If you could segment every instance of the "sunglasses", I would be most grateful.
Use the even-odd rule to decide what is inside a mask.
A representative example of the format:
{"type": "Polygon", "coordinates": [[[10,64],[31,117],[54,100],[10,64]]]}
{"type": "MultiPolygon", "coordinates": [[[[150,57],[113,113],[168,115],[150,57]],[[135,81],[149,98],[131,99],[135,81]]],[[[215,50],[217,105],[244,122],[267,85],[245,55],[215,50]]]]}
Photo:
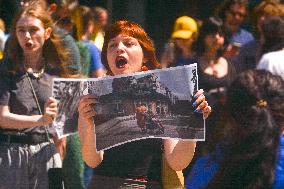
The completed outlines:
{"type": "Polygon", "coordinates": [[[234,16],[239,16],[240,18],[244,18],[246,15],[244,13],[232,11],[232,10],[227,11],[233,16],[236,17],[234,16]]]}

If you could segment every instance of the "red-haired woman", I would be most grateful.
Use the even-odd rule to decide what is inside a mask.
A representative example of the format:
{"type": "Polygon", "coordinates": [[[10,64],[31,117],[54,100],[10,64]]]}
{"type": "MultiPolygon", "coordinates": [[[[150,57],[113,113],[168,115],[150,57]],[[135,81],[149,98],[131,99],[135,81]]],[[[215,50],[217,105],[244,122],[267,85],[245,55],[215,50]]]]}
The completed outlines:
{"type": "MultiPolygon", "coordinates": [[[[82,153],[83,159],[90,167],[97,167],[93,179],[94,185],[99,188],[115,188],[126,187],[124,183],[131,183],[135,184],[135,181],[139,180],[148,188],[161,188],[161,158],[163,154],[167,162],[173,170],[182,170],[188,165],[192,158],[195,150],[196,142],[192,141],[187,141],[168,139],[164,140],[160,139],[152,139],[140,140],[125,144],[111,149],[105,152],[96,150],[96,136],[94,129],[93,118],[96,114],[90,105],[94,102],[95,97],[90,96],[86,96],[81,99],[79,107],[79,134],[82,146],[82,153]],[[160,149],[163,144],[163,151],[160,149]]],[[[144,30],[138,24],[127,21],[117,21],[108,28],[105,35],[105,40],[102,51],[102,61],[109,75],[117,75],[138,72],[148,69],[154,69],[160,67],[155,54],[155,50],[151,40],[144,30]]],[[[197,111],[203,112],[205,118],[212,111],[206,100],[201,89],[195,95],[196,97],[197,111]]]]}

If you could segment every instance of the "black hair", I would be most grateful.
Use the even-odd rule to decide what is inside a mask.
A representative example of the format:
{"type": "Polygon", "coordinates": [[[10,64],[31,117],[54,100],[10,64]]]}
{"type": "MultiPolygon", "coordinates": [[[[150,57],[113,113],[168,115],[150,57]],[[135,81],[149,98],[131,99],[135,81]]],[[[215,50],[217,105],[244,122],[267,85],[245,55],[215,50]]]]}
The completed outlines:
{"type": "MultiPolygon", "coordinates": [[[[198,37],[196,41],[194,42],[192,47],[194,51],[195,51],[197,56],[202,56],[205,51],[206,46],[205,45],[204,40],[207,35],[213,34],[217,34],[217,33],[223,36],[224,35],[223,28],[223,23],[221,19],[217,17],[209,17],[209,18],[205,20],[200,28],[198,37]]],[[[218,50],[217,54],[217,58],[221,56],[222,56],[224,49],[222,48],[218,50]]]]}
{"type": "Polygon", "coordinates": [[[283,47],[284,49],[284,17],[276,16],[272,16],[267,18],[262,26],[262,30],[264,38],[264,43],[262,46],[262,54],[263,54],[274,51],[281,50],[283,47]]]}
{"type": "Polygon", "coordinates": [[[209,184],[208,189],[216,188],[220,189],[229,188],[268,189],[272,188],[275,175],[275,168],[277,157],[277,151],[279,144],[279,139],[281,134],[284,121],[284,82],[280,76],[276,76],[265,70],[248,70],[239,75],[228,89],[227,96],[228,109],[232,118],[233,131],[225,144],[221,150],[224,159],[218,164],[220,165],[217,172],[209,184]]]}
{"type": "Polygon", "coordinates": [[[248,6],[248,0],[225,0],[218,8],[217,6],[216,15],[216,16],[220,17],[223,20],[225,20],[225,12],[231,8],[231,6],[236,4],[243,5],[247,10],[248,6]]]}

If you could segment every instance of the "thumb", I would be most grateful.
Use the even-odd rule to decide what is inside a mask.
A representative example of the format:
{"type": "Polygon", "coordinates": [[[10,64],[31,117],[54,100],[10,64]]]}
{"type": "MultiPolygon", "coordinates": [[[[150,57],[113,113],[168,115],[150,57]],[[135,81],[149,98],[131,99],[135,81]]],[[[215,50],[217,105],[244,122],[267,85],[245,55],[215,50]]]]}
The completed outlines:
{"type": "Polygon", "coordinates": [[[50,97],[46,100],[45,107],[46,107],[55,102],[56,102],[56,99],[52,97],[50,97]]]}

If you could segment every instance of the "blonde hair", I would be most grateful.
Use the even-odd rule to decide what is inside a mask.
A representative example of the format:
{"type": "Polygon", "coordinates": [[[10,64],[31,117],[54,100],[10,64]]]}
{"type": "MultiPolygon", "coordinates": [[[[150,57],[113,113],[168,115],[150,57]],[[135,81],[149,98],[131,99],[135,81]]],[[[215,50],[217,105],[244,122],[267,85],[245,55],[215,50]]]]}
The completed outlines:
{"type": "Polygon", "coordinates": [[[0,28],[4,33],[5,31],[5,23],[0,17],[0,28]]]}

